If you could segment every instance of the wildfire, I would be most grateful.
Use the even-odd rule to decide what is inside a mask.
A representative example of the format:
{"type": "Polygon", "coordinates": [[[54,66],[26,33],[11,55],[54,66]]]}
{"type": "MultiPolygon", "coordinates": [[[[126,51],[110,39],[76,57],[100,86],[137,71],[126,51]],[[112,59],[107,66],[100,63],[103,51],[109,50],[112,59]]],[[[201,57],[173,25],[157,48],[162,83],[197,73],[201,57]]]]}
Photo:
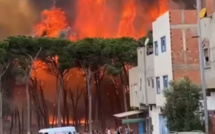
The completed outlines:
{"type": "Polygon", "coordinates": [[[36,36],[40,36],[57,37],[58,35],[60,30],[65,29],[68,25],[65,13],[64,12],[64,11],[59,8],[54,7],[50,10],[44,10],[42,13],[42,17],[43,21],[42,21],[36,25],[35,30],[34,28],[35,34],[36,36]]]}
{"type": "MultiPolygon", "coordinates": [[[[52,125],[56,125],[58,123],[56,118],[54,121],[52,118],[49,118],[49,124],[52,125]]],[[[85,124],[86,122],[83,118],[82,120],[78,120],[77,124],[78,123],[81,124],[85,124]]],[[[71,124],[71,125],[75,123],[75,121],[71,119],[69,120],[69,124],[71,124]]],[[[63,123],[63,120],[61,120],[61,123],[63,123]]]]}
{"type": "Polygon", "coordinates": [[[65,13],[62,9],[54,7],[49,10],[44,10],[42,13],[42,21],[37,24],[34,30],[37,36],[43,36],[45,35],[49,37],[57,37],[60,30],[65,29],[69,25],[72,30],[69,36],[71,40],[76,40],[81,39],[87,37],[98,37],[111,38],[127,36],[129,37],[138,38],[143,37],[150,28],[151,30],[151,22],[160,15],[164,13],[167,9],[167,0],[159,0],[156,4],[152,2],[154,4],[150,5],[149,2],[140,1],[139,4],[137,0],[125,0],[117,2],[116,0],[78,0],[75,6],[76,8],[74,22],[70,26],[68,21],[65,13]]]}

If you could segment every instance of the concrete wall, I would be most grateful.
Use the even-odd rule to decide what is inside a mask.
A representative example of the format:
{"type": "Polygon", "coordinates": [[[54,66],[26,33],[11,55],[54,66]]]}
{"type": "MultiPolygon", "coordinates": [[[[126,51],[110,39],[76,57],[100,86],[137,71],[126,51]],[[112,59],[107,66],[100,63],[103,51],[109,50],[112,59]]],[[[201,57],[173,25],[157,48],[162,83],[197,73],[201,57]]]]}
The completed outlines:
{"type": "MultiPolygon", "coordinates": [[[[164,75],[168,75],[168,79],[171,80],[172,80],[172,61],[171,48],[170,29],[169,12],[167,12],[161,16],[152,24],[153,28],[153,41],[156,42],[157,40],[158,44],[158,55],[155,55],[154,53],[154,76],[160,78],[160,83],[161,93],[156,95],[156,105],[159,106],[164,106],[165,100],[163,94],[163,77],[164,75]],[[166,52],[161,52],[161,37],[164,37],[162,36],[166,36],[166,52]]],[[[155,79],[155,89],[157,93],[156,85],[157,87],[156,81],[155,79]]]]}
{"type": "Polygon", "coordinates": [[[155,106],[153,106],[152,109],[149,109],[149,116],[151,117],[151,121],[153,129],[152,134],[159,134],[159,118],[160,108],[155,106]]]}
{"type": "Polygon", "coordinates": [[[148,104],[156,104],[156,92],[155,88],[154,75],[154,56],[152,53],[151,55],[147,55],[146,58],[146,81],[147,89],[146,87],[147,91],[147,100],[148,104]]]}
{"type": "Polygon", "coordinates": [[[201,19],[201,30],[202,34],[203,42],[202,41],[203,48],[209,48],[209,66],[205,66],[205,73],[206,87],[210,92],[208,97],[207,95],[208,109],[209,110],[215,110],[215,104],[214,106],[215,98],[215,92],[208,89],[215,89],[215,40],[214,35],[215,37],[215,30],[214,32],[215,26],[215,13],[213,13],[211,17],[209,17],[201,19]]]}
{"type": "Polygon", "coordinates": [[[139,47],[137,50],[138,56],[138,60],[139,76],[139,87],[140,91],[139,98],[139,103],[142,104],[147,104],[146,89],[146,69],[145,71],[146,65],[146,57],[145,59],[146,54],[145,47],[139,47]]]}
{"type": "Polygon", "coordinates": [[[215,98],[215,92],[211,92],[210,95],[211,96],[207,96],[207,100],[208,104],[207,102],[208,106],[208,110],[212,111],[215,110],[215,104],[214,106],[215,98]]]}
{"type": "Polygon", "coordinates": [[[138,86],[139,88],[138,84],[139,80],[139,71],[138,67],[133,67],[133,68],[129,70],[129,80],[130,92],[129,97],[130,95],[130,107],[139,107],[139,91],[140,93],[138,86]]]}
{"type": "Polygon", "coordinates": [[[145,47],[140,47],[137,49],[138,57],[138,66],[133,68],[129,70],[129,76],[130,94],[130,102],[132,107],[135,107],[142,108],[139,106],[143,105],[145,106],[149,104],[155,104],[156,102],[156,93],[154,87],[155,85],[152,83],[154,83],[154,64],[153,60],[154,58],[153,54],[149,55],[146,55],[145,51],[146,53],[145,47]],[[150,80],[150,85],[148,85],[147,80],[148,77],[150,80]],[[138,89],[137,94],[135,93],[134,89],[138,89]],[[153,87],[152,84],[154,85],[153,87]]]}
{"type": "Polygon", "coordinates": [[[215,30],[214,32],[215,26],[215,14],[212,14],[214,15],[210,18],[205,18],[201,20],[201,28],[203,40],[204,42],[204,40],[208,40],[209,54],[210,55],[209,57],[210,67],[205,68],[205,73],[206,87],[209,88],[215,88],[215,40],[214,35],[215,37],[215,30]]]}

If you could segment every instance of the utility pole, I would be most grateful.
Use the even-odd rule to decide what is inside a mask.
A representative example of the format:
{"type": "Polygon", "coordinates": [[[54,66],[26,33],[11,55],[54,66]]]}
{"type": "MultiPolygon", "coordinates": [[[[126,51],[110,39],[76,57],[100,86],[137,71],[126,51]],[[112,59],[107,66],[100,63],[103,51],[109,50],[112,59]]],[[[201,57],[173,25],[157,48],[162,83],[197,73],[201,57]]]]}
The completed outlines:
{"type": "Polygon", "coordinates": [[[202,7],[201,4],[201,0],[196,0],[197,7],[195,8],[197,8],[197,12],[198,26],[198,36],[199,42],[198,40],[199,44],[199,54],[200,66],[201,80],[201,84],[203,96],[203,101],[204,111],[205,127],[205,134],[209,134],[208,118],[207,102],[206,90],[205,79],[204,63],[204,56],[203,49],[202,40],[201,29],[200,12],[202,7]]]}

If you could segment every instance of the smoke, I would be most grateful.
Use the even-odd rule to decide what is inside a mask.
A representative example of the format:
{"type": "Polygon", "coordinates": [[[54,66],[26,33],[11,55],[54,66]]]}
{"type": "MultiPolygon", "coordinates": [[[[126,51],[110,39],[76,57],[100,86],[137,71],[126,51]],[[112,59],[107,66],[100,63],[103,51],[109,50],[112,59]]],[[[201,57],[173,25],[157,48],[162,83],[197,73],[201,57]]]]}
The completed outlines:
{"type": "Polygon", "coordinates": [[[0,0],[0,39],[4,38],[10,35],[20,35],[20,34],[24,35],[29,34],[32,32],[32,28],[37,18],[37,15],[35,11],[35,7],[27,0],[0,0]]]}
{"type": "Polygon", "coordinates": [[[170,0],[170,7],[173,9],[195,9],[196,1],[197,0],[170,0]]]}

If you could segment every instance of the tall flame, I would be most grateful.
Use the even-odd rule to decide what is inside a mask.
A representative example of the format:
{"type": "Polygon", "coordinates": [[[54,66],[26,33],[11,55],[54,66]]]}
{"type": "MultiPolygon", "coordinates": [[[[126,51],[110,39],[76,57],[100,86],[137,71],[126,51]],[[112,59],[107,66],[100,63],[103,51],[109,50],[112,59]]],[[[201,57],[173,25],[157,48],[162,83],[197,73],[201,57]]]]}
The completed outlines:
{"type": "MultiPolygon", "coordinates": [[[[113,0],[77,0],[76,5],[74,22],[71,26],[70,37],[71,40],[76,40],[81,39],[87,37],[101,37],[108,38],[123,37],[127,36],[128,37],[139,38],[145,35],[148,30],[151,29],[151,22],[156,18],[167,10],[167,0],[159,0],[160,3],[150,5],[149,2],[145,2],[141,1],[139,4],[137,0],[122,0],[124,1],[118,0],[119,1],[113,0]]],[[[53,7],[52,9],[43,11],[42,16],[43,18],[41,22],[36,25],[35,30],[37,36],[45,35],[49,37],[57,37],[60,30],[65,29],[69,25],[65,13],[62,9],[53,7]]]]}
{"type": "Polygon", "coordinates": [[[34,30],[35,30],[36,33],[34,34],[37,36],[45,36],[45,35],[49,37],[57,37],[59,33],[60,30],[65,29],[68,25],[67,19],[64,11],[59,8],[54,7],[50,10],[44,10],[42,13],[42,15],[43,21],[42,21],[36,25],[34,30]]]}

